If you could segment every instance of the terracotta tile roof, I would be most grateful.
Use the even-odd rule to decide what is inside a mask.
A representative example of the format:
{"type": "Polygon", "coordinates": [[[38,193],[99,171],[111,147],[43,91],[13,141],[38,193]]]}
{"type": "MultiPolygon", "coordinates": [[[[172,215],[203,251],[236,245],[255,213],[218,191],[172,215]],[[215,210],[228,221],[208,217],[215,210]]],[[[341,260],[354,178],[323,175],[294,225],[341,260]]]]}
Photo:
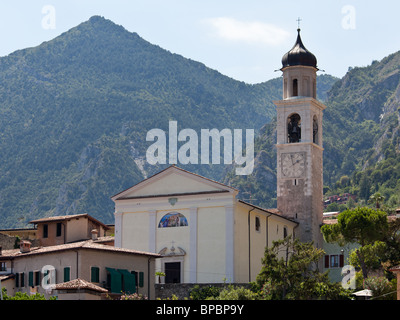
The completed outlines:
{"type": "Polygon", "coordinates": [[[13,274],[4,274],[0,275],[0,281],[5,281],[5,280],[14,278],[16,276],[13,274]]]}
{"type": "Polygon", "coordinates": [[[99,292],[104,293],[108,292],[108,290],[104,288],[98,286],[92,283],[82,279],[78,278],[67,282],[56,284],[55,287],[56,290],[75,290],[86,289],[99,292]]]}
{"type": "Polygon", "coordinates": [[[337,219],[333,219],[327,218],[329,219],[323,219],[323,224],[335,224],[337,223],[337,219]]]}
{"type": "Polygon", "coordinates": [[[396,272],[400,272],[400,265],[394,267],[390,269],[389,270],[389,271],[396,272]]]}
{"type": "Polygon", "coordinates": [[[60,221],[69,220],[77,218],[86,217],[90,220],[94,221],[101,225],[106,229],[109,229],[109,227],[103,223],[86,213],[82,213],[84,214],[69,215],[59,216],[54,216],[42,218],[30,221],[31,224],[35,224],[47,222],[53,222],[60,221]]]}
{"type": "Polygon", "coordinates": [[[40,247],[32,247],[29,252],[21,253],[19,249],[7,250],[3,250],[2,254],[0,258],[13,258],[31,255],[51,253],[61,251],[71,250],[78,249],[88,249],[111,252],[132,254],[159,257],[159,255],[154,253],[147,252],[111,246],[98,243],[92,240],[83,241],[71,243],[52,246],[40,247]]]}

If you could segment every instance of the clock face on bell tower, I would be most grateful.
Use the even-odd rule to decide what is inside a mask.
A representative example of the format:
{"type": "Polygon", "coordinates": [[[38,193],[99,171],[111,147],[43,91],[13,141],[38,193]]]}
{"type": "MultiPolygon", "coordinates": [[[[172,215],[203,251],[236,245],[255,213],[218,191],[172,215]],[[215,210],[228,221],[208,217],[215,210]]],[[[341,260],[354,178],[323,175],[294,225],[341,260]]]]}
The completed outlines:
{"type": "Polygon", "coordinates": [[[303,174],[305,170],[305,153],[301,152],[300,153],[296,152],[298,153],[283,153],[281,157],[282,161],[281,167],[282,169],[282,175],[286,177],[290,177],[294,178],[301,177],[303,174]]]}
{"type": "Polygon", "coordinates": [[[277,208],[281,214],[298,222],[299,226],[296,230],[296,236],[303,242],[313,242],[316,247],[322,246],[322,239],[320,228],[322,223],[323,201],[323,158],[322,135],[322,121],[323,111],[326,107],[316,99],[317,60],[313,54],[305,48],[300,37],[300,31],[298,28],[298,36],[294,47],[282,57],[283,87],[283,100],[274,102],[277,108],[277,208]]]}

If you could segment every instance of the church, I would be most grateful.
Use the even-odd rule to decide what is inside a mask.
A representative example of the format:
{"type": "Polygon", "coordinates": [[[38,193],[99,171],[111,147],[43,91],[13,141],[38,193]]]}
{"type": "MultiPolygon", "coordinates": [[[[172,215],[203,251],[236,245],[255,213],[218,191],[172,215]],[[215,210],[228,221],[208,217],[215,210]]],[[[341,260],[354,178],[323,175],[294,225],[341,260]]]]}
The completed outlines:
{"type": "Polygon", "coordinates": [[[156,262],[156,271],[162,272],[166,276],[160,277],[160,283],[221,283],[225,282],[244,283],[255,280],[262,267],[261,261],[266,247],[271,246],[273,241],[292,235],[305,242],[313,241],[315,246],[322,248],[323,241],[320,229],[323,215],[323,164],[322,121],[324,105],[316,100],[317,58],[303,46],[299,28],[297,39],[292,49],[282,57],[283,89],[283,99],[275,102],[277,110],[277,209],[265,209],[238,199],[238,190],[234,188],[187,171],[173,165],[112,197],[115,204],[115,246],[159,254],[161,258],[156,262]]]}

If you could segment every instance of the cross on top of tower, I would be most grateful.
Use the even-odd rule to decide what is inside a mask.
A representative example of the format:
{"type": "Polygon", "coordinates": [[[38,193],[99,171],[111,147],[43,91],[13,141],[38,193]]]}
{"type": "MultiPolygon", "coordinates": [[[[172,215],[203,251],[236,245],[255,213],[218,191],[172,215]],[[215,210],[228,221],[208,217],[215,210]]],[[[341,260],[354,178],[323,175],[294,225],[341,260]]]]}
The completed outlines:
{"type": "Polygon", "coordinates": [[[299,16],[297,20],[296,20],[298,23],[298,29],[300,29],[300,23],[302,20],[302,18],[301,20],[299,16]]]}

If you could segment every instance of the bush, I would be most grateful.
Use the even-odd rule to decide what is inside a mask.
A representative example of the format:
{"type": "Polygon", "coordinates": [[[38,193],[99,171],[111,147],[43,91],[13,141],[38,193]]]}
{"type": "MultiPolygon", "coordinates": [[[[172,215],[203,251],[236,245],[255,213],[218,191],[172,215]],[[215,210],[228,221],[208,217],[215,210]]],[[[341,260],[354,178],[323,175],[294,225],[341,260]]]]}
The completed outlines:
{"type": "Polygon", "coordinates": [[[213,286],[204,287],[200,288],[200,287],[201,286],[197,285],[190,291],[190,299],[193,300],[204,300],[208,298],[213,298],[219,296],[221,289],[213,286]]]}
{"type": "MultiPolygon", "coordinates": [[[[33,295],[28,295],[30,294],[20,292],[16,292],[15,296],[11,296],[7,295],[7,290],[4,288],[2,288],[2,289],[3,300],[46,300],[45,296],[42,294],[37,293],[33,295]]],[[[56,300],[56,297],[50,297],[49,300],[56,300]]]]}
{"type": "Polygon", "coordinates": [[[141,294],[133,293],[135,294],[125,294],[121,295],[120,300],[145,300],[149,299],[145,296],[141,294]]]}
{"type": "Polygon", "coordinates": [[[371,290],[372,292],[372,299],[379,300],[395,300],[396,298],[396,286],[387,279],[388,278],[382,277],[370,277],[366,279],[365,280],[365,288],[371,290]]]}
{"type": "Polygon", "coordinates": [[[211,297],[206,300],[257,300],[259,296],[258,295],[258,294],[250,290],[243,287],[234,287],[233,285],[229,285],[228,288],[223,289],[217,297],[211,297]]]}

